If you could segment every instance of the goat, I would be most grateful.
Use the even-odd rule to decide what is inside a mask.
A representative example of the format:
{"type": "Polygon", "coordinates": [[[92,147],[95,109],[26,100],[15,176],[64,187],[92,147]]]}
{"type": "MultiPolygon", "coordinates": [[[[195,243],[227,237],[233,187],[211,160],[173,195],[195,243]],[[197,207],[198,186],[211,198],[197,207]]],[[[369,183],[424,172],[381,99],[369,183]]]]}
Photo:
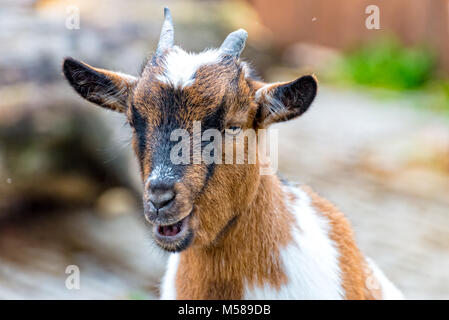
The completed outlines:
{"type": "Polygon", "coordinates": [[[174,31],[170,10],[164,9],[165,17],[157,49],[138,77],[92,67],[71,57],[63,61],[63,73],[70,84],[82,97],[104,108],[124,113],[133,131],[133,148],[140,164],[143,192],[144,214],[155,242],[170,254],[161,289],[163,299],[374,299],[401,298],[401,294],[376,266],[361,254],[355,242],[350,223],[334,206],[307,187],[283,181],[276,175],[261,175],[259,159],[253,164],[228,164],[206,163],[173,164],[170,160],[170,153],[176,142],[171,140],[171,133],[180,127],[192,133],[193,121],[201,122],[201,130],[216,129],[224,136],[246,129],[263,129],[274,123],[293,119],[306,112],[316,96],[318,85],[314,75],[306,75],[289,82],[267,84],[254,77],[249,66],[239,58],[245,44],[247,32],[241,29],[229,34],[219,49],[207,50],[197,54],[186,52],[174,44],[174,31]]]}

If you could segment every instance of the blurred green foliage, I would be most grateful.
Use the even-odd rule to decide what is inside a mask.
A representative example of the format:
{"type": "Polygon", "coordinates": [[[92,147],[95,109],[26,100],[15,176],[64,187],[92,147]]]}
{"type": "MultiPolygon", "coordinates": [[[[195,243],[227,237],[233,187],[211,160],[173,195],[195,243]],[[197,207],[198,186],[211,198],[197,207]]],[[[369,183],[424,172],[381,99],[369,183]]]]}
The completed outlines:
{"type": "Polygon", "coordinates": [[[449,109],[449,80],[444,80],[446,81],[441,81],[440,84],[439,84],[445,100],[447,104],[447,105],[449,109]]]}
{"type": "Polygon", "coordinates": [[[417,106],[444,113],[449,115],[449,78],[437,72],[437,55],[431,48],[424,46],[406,47],[393,37],[388,37],[364,44],[346,52],[337,62],[325,76],[329,81],[335,84],[358,85],[379,89],[374,91],[379,98],[398,97],[405,94],[414,99],[417,106]]]}
{"type": "Polygon", "coordinates": [[[340,73],[341,72],[342,79],[359,84],[385,88],[402,90],[407,89],[416,89],[422,87],[428,83],[434,75],[436,67],[436,56],[431,50],[425,47],[420,47],[406,48],[393,38],[388,38],[369,43],[347,53],[342,62],[340,73]]]}

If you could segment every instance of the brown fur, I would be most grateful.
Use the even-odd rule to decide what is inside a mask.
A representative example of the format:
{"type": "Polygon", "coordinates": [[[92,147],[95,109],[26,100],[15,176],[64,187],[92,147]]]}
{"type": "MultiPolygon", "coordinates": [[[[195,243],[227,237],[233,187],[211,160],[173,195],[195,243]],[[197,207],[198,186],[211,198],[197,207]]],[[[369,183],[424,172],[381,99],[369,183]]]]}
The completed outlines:
{"type": "MultiPolygon", "coordinates": [[[[277,289],[288,281],[280,266],[279,250],[292,240],[288,231],[293,220],[285,206],[279,180],[274,176],[262,176],[259,182],[254,181],[258,189],[252,193],[254,197],[247,208],[230,212],[236,219],[226,232],[206,246],[193,246],[180,253],[180,262],[176,277],[177,299],[241,299],[243,295],[243,289],[245,284],[249,286],[262,286],[267,283],[277,289]]],[[[209,211],[205,207],[203,212],[198,218],[198,224],[202,224],[202,228],[216,228],[217,215],[223,214],[220,210],[225,209],[227,201],[223,199],[222,203],[209,203],[209,211]]],[[[197,236],[201,239],[203,235],[201,233],[197,236]]],[[[210,201],[206,197],[203,201],[210,201]]]]}

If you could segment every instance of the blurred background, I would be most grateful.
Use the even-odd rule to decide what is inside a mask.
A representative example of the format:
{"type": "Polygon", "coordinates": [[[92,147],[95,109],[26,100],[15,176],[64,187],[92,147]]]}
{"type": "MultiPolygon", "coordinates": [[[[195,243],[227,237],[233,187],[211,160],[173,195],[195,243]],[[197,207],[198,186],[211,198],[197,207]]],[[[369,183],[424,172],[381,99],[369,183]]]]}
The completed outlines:
{"type": "Polygon", "coordinates": [[[373,258],[409,299],[449,299],[449,142],[449,0],[337,1],[313,0],[152,1],[76,0],[2,0],[0,19],[0,298],[49,299],[148,299],[157,298],[159,280],[163,272],[166,256],[153,246],[143,226],[138,169],[130,147],[130,130],[122,116],[90,105],[77,96],[62,77],[60,69],[63,56],[73,56],[95,66],[137,75],[143,61],[155,48],[163,18],[163,6],[171,7],[175,25],[175,42],[188,50],[196,51],[219,46],[228,33],[238,28],[245,28],[250,35],[243,55],[266,81],[287,81],[307,72],[316,72],[321,85],[318,96],[312,108],[301,118],[278,126],[280,146],[279,171],[288,178],[308,184],[337,205],[349,218],[354,226],[358,243],[365,254],[373,258]],[[65,283],[69,264],[78,266],[81,273],[80,290],[67,290],[65,283]],[[373,23],[371,5],[379,8],[379,29],[368,29],[373,23]],[[79,12],[79,29],[76,17],[79,12]]]}

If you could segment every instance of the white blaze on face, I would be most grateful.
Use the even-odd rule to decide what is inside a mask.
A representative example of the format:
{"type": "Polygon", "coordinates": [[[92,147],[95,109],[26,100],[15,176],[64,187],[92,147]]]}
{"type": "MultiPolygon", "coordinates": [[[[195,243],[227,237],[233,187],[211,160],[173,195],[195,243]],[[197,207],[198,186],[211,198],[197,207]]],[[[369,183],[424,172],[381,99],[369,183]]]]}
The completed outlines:
{"type": "Polygon", "coordinates": [[[201,66],[220,62],[222,56],[220,50],[214,49],[206,50],[200,53],[190,53],[183,50],[179,47],[175,46],[167,54],[164,58],[164,62],[163,66],[164,70],[163,74],[158,76],[157,79],[165,83],[173,85],[175,87],[179,87],[183,88],[193,84],[195,73],[201,66]]]}
{"type": "Polygon", "coordinates": [[[155,181],[160,181],[171,180],[175,179],[172,168],[168,166],[164,165],[157,165],[152,171],[150,175],[147,179],[145,185],[146,189],[147,188],[155,181]]]}

